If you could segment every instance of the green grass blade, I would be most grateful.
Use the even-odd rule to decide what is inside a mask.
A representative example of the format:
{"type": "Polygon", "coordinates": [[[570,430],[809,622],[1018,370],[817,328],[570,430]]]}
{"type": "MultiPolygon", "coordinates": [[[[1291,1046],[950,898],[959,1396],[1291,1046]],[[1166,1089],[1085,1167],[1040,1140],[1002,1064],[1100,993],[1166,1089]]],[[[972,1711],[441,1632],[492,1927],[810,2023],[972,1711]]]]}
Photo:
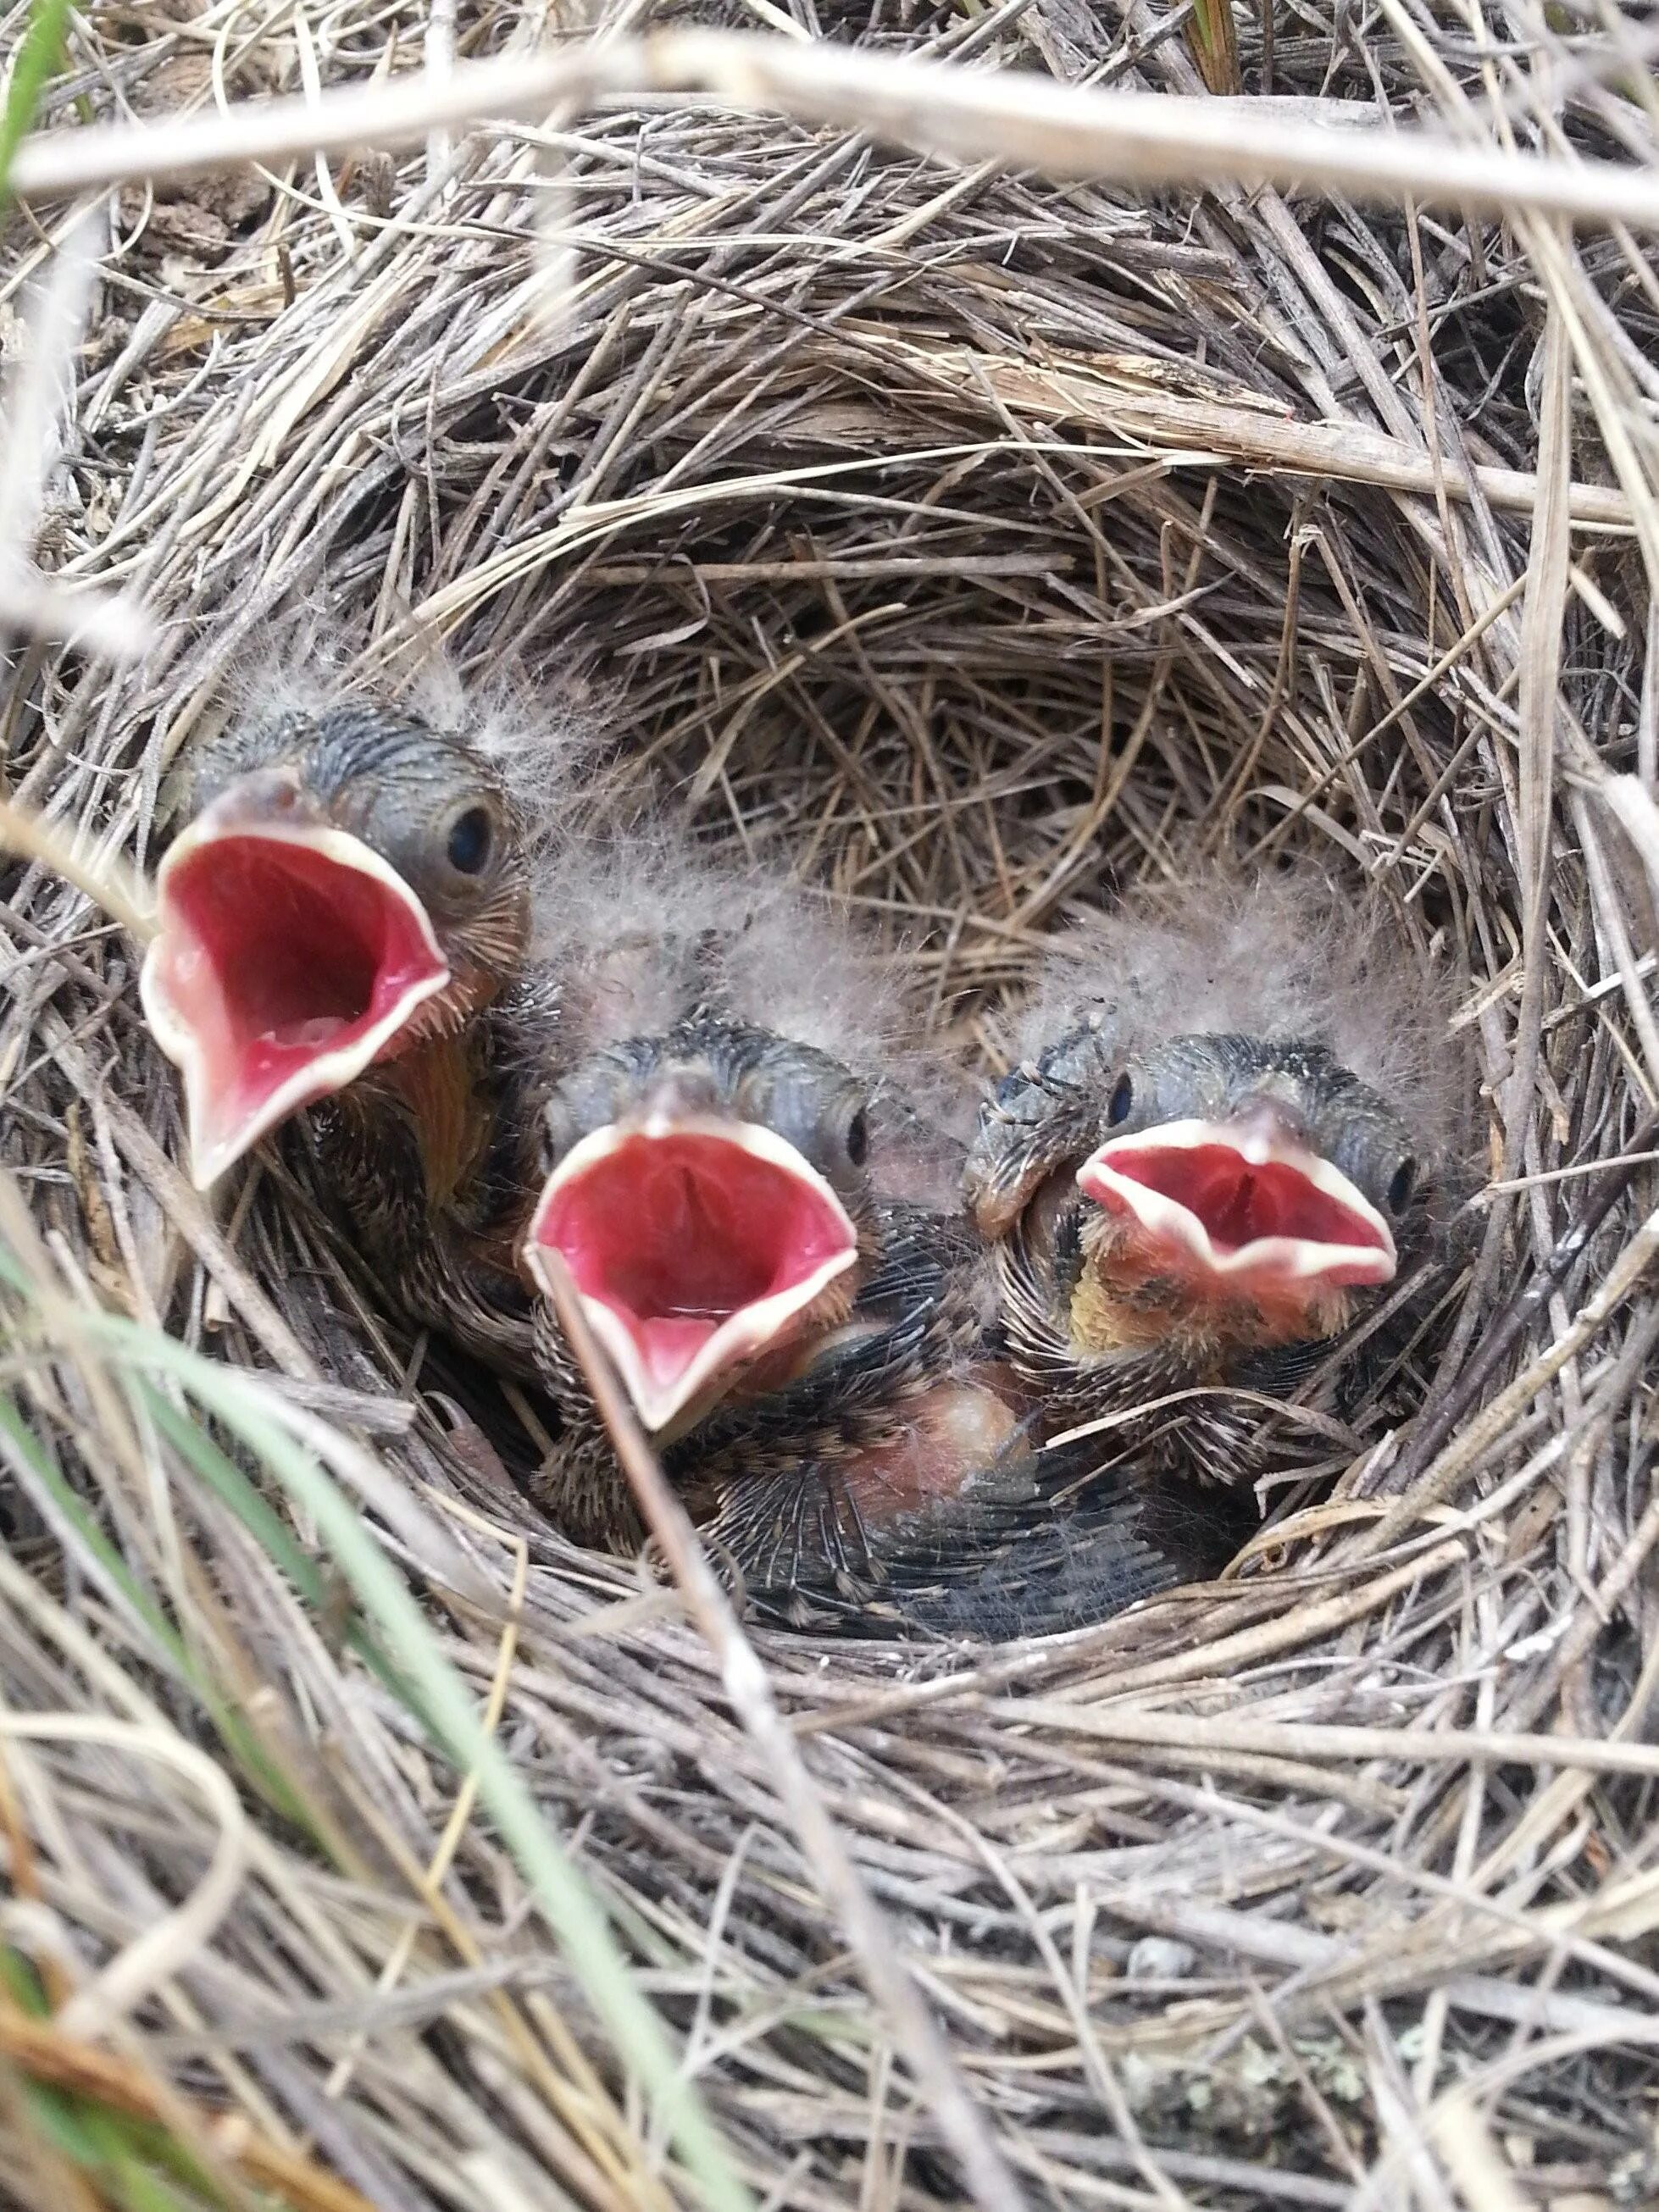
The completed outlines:
{"type": "Polygon", "coordinates": [[[1231,0],[1196,0],[1185,34],[1209,92],[1220,95],[1237,95],[1243,87],[1231,0]]]}
{"type": "MultiPolygon", "coordinates": [[[[202,2201],[193,2194],[191,2202],[181,2199],[155,2172],[130,2157],[121,2156],[113,2160],[113,2181],[127,2212],[189,2212],[202,2201]]],[[[216,2193],[216,2202],[223,2202],[216,2193]]]]}
{"type": "Polygon", "coordinates": [[[0,1464],[9,1455],[24,1463],[74,1533],[76,1540],[127,1604],[175,1675],[200,1698],[226,1747],[251,1785],[282,1815],[316,1836],[308,1812],[225,1697],[203,1673],[194,1656],[165,1612],[137,1581],[123,1559],[90,1514],[51,1453],[30,1428],[13,1400],[0,1395],[0,1464]]]}
{"type": "Polygon", "coordinates": [[[655,2103],[710,2212],[749,2212],[753,2202],[693,2084],[684,2075],[662,2021],[638,1989],[607,1916],[547,1824],[520,1775],[479,1722],[467,1686],[443,1655],[404,1580],[344,1492],[312,1453],[283,1426],[282,1402],[250,1377],[205,1359],[174,1340],[115,1316],[75,1314],[69,1325],[125,1369],[167,1374],[253,1452],[314,1523],[355,1592],[391,1663],[392,1686],[459,1770],[475,1774],[479,1796],[620,2055],[655,2103]]]}
{"type": "Polygon", "coordinates": [[[21,2088],[33,2126],[59,2156],[70,2161],[107,2194],[113,2191],[128,2212],[188,2212],[204,2204],[223,2206],[223,2195],[202,2175],[198,2163],[155,2124],[111,2110],[90,2097],[22,2076],[21,2088]],[[181,2199],[161,2171],[171,2165],[207,2184],[208,2194],[189,2182],[189,2200],[181,2199]]]}
{"type": "Polygon", "coordinates": [[[58,65],[63,52],[69,15],[69,0],[35,0],[28,25],[21,40],[0,113],[0,204],[6,199],[10,167],[17,148],[28,131],[42,92],[58,65]]]}
{"type": "Polygon", "coordinates": [[[135,1378],[136,1393],[157,1429],[200,1477],[204,1484],[236,1517],[289,1579],[308,1605],[319,1610],[328,1600],[324,1577],[288,1527],[235,1463],[169,1398],[141,1376],[135,1378]]]}
{"type": "Polygon", "coordinates": [[[45,2018],[51,2008],[39,1974],[32,1961],[9,1945],[0,1945],[0,1987],[17,2008],[31,2018],[45,2018]]]}

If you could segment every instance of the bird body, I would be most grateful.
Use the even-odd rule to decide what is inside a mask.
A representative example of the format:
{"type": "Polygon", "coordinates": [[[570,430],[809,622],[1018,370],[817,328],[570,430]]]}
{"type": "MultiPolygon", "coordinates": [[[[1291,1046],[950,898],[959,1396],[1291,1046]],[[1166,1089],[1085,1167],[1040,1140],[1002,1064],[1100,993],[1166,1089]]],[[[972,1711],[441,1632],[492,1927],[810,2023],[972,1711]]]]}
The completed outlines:
{"type": "MultiPolygon", "coordinates": [[[[726,1488],[781,1467],[848,1469],[890,1443],[900,1403],[920,1389],[961,1318],[947,1318],[958,1228],[947,1195],[961,1163],[961,1143],[910,1108],[885,1070],[868,1056],[857,1071],[799,1034],[814,1027],[775,989],[763,994],[787,1030],[750,1018],[757,979],[775,957],[781,932],[806,920],[790,899],[751,880],[735,884],[722,921],[708,921],[683,971],[681,1017],[655,1033],[603,1037],[552,1086],[544,1108],[544,1187],[526,1249],[532,1276],[556,1250],[668,1470],[703,1511],[714,1512],[726,1488]],[[751,961],[735,943],[759,928],[763,940],[751,961]],[[902,1196],[933,1182],[936,1206],[902,1196]]],[[[636,1541],[633,1510],[549,1301],[537,1315],[544,1374],[564,1413],[564,1435],[547,1475],[551,1510],[592,1541],[636,1541]]],[[[831,923],[819,914],[800,950],[823,954],[831,923]]],[[[667,945],[650,971],[658,984],[677,957],[667,945]]],[[[800,971],[822,988],[823,959],[800,971]]],[[[619,1012],[606,993],[606,1026],[619,1012]]]]}
{"type": "Polygon", "coordinates": [[[194,1179],[207,1186],[270,1129],[307,1108],[319,1167],[387,1294],[407,1312],[496,1363],[533,1372],[529,1302],[514,1259],[530,1166],[514,1158],[523,1121],[507,1105],[518,1082],[504,1001],[516,985],[532,921],[524,826],[495,765],[476,747],[401,709],[338,700],[243,720],[190,762],[180,797],[183,823],[158,872],[158,928],[143,971],[143,995],[153,1030],[185,1073],[194,1179]]]}
{"type": "Polygon", "coordinates": [[[675,1484],[759,1607],[787,1620],[949,1634],[1024,1632],[1098,1617],[1203,1565],[1182,1504],[1127,1491],[1115,1469],[1148,1433],[1178,1434],[1186,1468],[1236,1483],[1261,1462],[1261,1406],[1283,1402],[1365,1322],[1379,1290],[1422,1246],[1440,1141],[1356,1071],[1331,984],[1343,963],[1318,951],[1306,893],[1276,890],[1171,918],[1134,909],[1058,948],[1028,1024],[1034,1048],[988,1109],[969,1153],[965,1087],[911,1050],[917,1024],[885,960],[826,902],[756,869],[712,866],[659,828],[605,822],[559,791],[530,817],[479,750],[401,710],[337,703],[256,720],[199,757],[182,832],[161,865],[160,930],[143,975],[151,1024],[185,1071],[196,1177],[206,1184],[276,1123],[304,1109],[319,1170],[388,1297],[499,1370],[541,1383],[559,1408],[560,1431],[535,1493],[572,1535],[617,1549],[641,1533],[610,1442],[545,1294],[556,1254],[675,1484]]]}
{"type": "Polygon", "coordinates": [[[970,1212],[997,1248],[1008,1356],[1060,1429],[1096,1423],[1127,1452],[1161,1438],[1162,1463],[1209,1481],[1235,1485],[1332,1446],[1333,1419],[1351,1399],[1356,1352],[1386,1290],[1430,1252],[1449,1168],[1443,1007],[1433,983],[1382,929],[1342,910],[1325,887],[1304,878],[1178,890],[1128,902],[1058,944],[1027,1019],[1028,1052],[985,1110],[966,1176],[970,1212]]]}
{"type": "Polygon", "coordinates": [[[525,1381],[537,1376],[531,1297],[522,1279],[518,1258],[534,1165],[527,1107],[505,1045],[513,1030],[511,1003],[484,1009],[465,1030],[423,1041],[312,1110],[313,1146],[323,1187],[350,1224],[380,1285],[408,1317],[438,1330],[494,1369],[525,1381]]]}
{"type": "MultiPolygon", "coordinates": [[[[742,1549],[769,1477],[788,1470],[821,1496],[824,1548],[839,1510],[857,1530],[916,1518],[1007,1441],[1017,1418],[994,1389],[965,1376],[991,1311],[981,1252],[955,1216],[967,1099],[904,1064],[902,1008],[882,980],[882,964],[824,905],[757,870],[720,869],[641,824],[552,835],[514,810],[494,763],[413,714],[337,702],[247,721],[195,759],[185,797],[185,824],[162,865],[161,928],[144,985],[153,1026],[185,1068],[197,1178],[206,1183],[279,1121],[303,1110],[319,1176],[388,1297],[495,1368],[547,1386],[563,1424],[538,1494],[573,1534],[615,1546],[639,1536],[614,1454],[524,1258],[550,1116],[580,1158],[555,1190],[605,1278],[592,1304],[659,1445],[692,1502],[742,1549]],[[644,1310],[641,1356],[616,1316],[644,1310]]],[[[765,1577],[818,1572],[810,1515],[800,1513],[792,1566],[769,1537],[765,1577]]]]}
{"type": "MultiPolygon", "coordinates": [[[[602,850],[575,860],[540,952],[561,977],[559,1076],[543,1104],[544,1183],[525,1251],[533,1277],[541,1243],[556,1249],[671,1479],[756,1609],[791,1622],[973,1633],[972,1589],[1018,1546],[1018,1505],[1037,1496],[1030,1391],[995,1348],[996,1278],[989,1247],[960,1206],[969,1091],[964,1083],[915,1060],[906,1042],[918,1026],[884,960],[828,902],[753,872],[706,871],[669,846],[633,845],[625,856],[626,894],[602,850]]],[[[536,1318],[544,1379],[562,1408],[562,1435],[538,1486],[551,1516],[586,1541],[631,1549],[641,1534],[613,1453],[549,1301],[536,1318]]],[[[1156,1585],[1164,1567],[1101,1511],[1092,1589],[1109,1610],[1156,1585]]],[[[1015,1615],[1010,1580],[997,1619],[1015,1615]]]]}

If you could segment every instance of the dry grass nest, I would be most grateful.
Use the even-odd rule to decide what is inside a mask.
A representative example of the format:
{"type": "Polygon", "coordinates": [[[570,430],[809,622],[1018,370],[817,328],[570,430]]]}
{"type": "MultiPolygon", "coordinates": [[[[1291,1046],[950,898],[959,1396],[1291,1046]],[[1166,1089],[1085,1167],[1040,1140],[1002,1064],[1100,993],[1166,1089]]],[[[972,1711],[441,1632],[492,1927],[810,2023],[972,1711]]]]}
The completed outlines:
{"type": "MultiPolygon", "coordinates": [[[[1659,277],[1635,241],[1233,192],[1154,201],[943,164],[702,102],[654,100],[436,149],[120,197],[40,541],[44,566],[134,592],[160,621],[148,657],[118,672],[53,647],[15,650],[3,693],[11,793],[112,852],[147,854],[166,764],[224,715],[252,659],[320,622],[347,680],[396,688],[431,662],[603,720],[617,784],[844,891],[924,965],[941,1049],[998,1071],[1044,933],[1148,874],[1302,854],[1377,893],[1458,986],[1484,1171],[1468,1255],[1416,1358],[1419,1407],[1319,1495],[1295,1490],[1231,1579],[1029,1648],[900,1647],[756,1633],[778,1705],[1005,2158],[1035,2205],[1606,2206],[1659,2191],[1654,1355],[1656,702],[1641,543],[1658,544],[1659,277]]],[[[574,1552],[522,1504],[508,1474],[522,1413],[407,1337],[305,1183],[269,1164],[216,1212],[182,1182],[174,1084],[137,1019],[130,940],[48,872],[7,872],[4,1201],[9,1550],[0,1559],[0,1831],[9,1860],[0,2126],[20,2202],[496,2212],[690,2200],[513,1837],[438,1751],[313,1474],[326,1464],[598,1898],[757,2195],[810,2211],[962,2202],[933,2101],[880,2010],[703,1639],[648,1574],[574,1552]],[[72,2131],[146,2113],[152,2200],[72,2131]]],[[[1324,12],[1279,11],[1270,89],[1344,124],[1416,109],[1608,154],[1647,143],[1616,25],[1559,41],[1538,10],[1324,12]]],[[[223,6],[79,16],[56,109],[161,111],[199,97],[368,76],[419,44],[418,11],[348,4],[321,21],[223,6]]],[[[1194,15],[1096,15],[1080,0],[812,22],[826,36],[1192,91],[1194,15]]],[[[52,237],[14,214],[8,314],[52,237]]],[[[460,20],[466,52],[525,34],[504,12],[460,20]]],[[[1259,21],[1236,26],[1245,85],[1265,97],[1259,21]]]]}

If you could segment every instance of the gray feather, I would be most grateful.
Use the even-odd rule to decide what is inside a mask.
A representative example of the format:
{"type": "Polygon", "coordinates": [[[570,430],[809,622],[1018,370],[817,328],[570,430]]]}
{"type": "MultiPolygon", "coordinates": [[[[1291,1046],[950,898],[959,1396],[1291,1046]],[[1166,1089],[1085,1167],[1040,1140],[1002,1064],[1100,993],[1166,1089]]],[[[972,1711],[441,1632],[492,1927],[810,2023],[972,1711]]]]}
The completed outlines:
{"type": "Polygon", "coordinates": [[[1018,1046],[1029,1060],[1092,1015],[1097,1022],[1103,1060],[1124,1059],[1182,1034],[1238,1031],[1266,1040],[1295,1039],[1326,1045],[1338,1062],[1397,1106],[1426,1157],[1455,1147],[1459,1110],[1469,1088],[1449,1027],[1454,1000],[1448,978],[1428,970],[1379,901],[1364,903],[1310,870],[1240,882],[1223,871],[1206,879],[1141,889],[1056,939],[1023,1016],[1018,1046]]]}

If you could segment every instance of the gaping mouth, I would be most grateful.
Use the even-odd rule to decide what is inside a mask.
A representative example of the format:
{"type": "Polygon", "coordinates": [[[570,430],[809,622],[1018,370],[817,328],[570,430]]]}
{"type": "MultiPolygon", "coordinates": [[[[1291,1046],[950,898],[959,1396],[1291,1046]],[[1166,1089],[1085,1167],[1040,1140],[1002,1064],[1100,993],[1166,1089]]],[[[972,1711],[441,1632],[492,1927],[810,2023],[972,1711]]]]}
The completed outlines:
{"type": "Polygon", "coordinates": [[[450,981],[427,911],[394,871],[357,838],[322,826],[251,822],[234,791],[207,811],[170,848],[158,873],[159,925],[141,971],[141,1000],[158,1042],[185,1075],[192,1181],[202,1189],[293,1110],[348,1085],[404,1030],[418,1007],[450,981]]]}
{"type": "Polygon", "coordinates": [[[856,1230],[832,1187],[790,1144],[761,1126],[716,1120],[653,1118],[636,1124],[611,1124],[576,1144],[548,1178],[526,1234],[525,1263],[544,1291],[550,1285],[544,1255],[551,1249],[562,1255],[594,1331],[616,1365],[645,1427],[659,1431],[723,1376],[781,1343],[793,1322],[857,1257],[856,1230]]]}
{"type": "Polygon", "coordinates": [[[1176,1273],[1212,1280],[1217,1291],[1311,1292],[1317,1288],[1382,1285],[1393,1279],[1397,1263],[1394,1238],[1384,1218],[1334,1165],[1298,1145],[1243,1125],[1188,1120],[1109,1140],[1084,1164],[1076,1178],[1083,1194],[1139,1225],[1142,1241],[1176,1273]]]}

